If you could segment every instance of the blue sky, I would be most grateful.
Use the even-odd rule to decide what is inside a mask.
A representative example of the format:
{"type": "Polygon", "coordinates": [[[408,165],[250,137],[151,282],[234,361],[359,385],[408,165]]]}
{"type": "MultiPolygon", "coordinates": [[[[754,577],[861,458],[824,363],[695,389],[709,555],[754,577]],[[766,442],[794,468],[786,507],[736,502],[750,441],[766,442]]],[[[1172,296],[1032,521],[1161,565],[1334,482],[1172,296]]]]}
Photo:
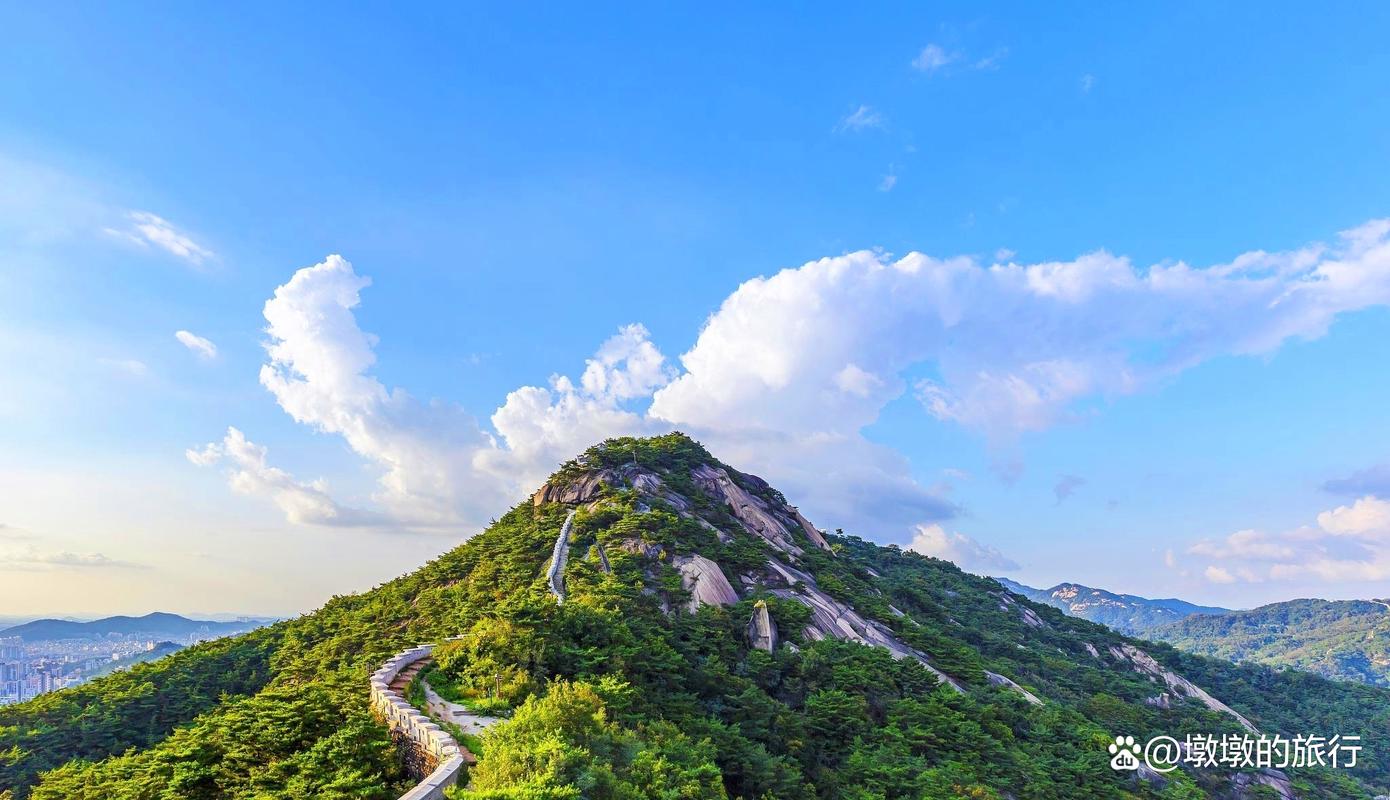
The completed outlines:
{"type": "Polygon", "coordinates": [[[1064,16],[1023,5],[885,6],[846,16],[833,7],[414,8],[391,16],[335,7],[141,5],[4,8],[0,26],[0,406],[0,609],[22,614],[168,610],[289,613],[413,568],[512,503],[557,461],[605,434],[686,428],[727,460],[773,479],[820,524],[954,558],[967,567],[1044,585],[1070,579],[1123,591],[1243,606],[1296,596],[1383,596],[1390,575],[1389,376],[1390,258],[1378,220],[1390,216],[1387,8],[1245,5],[1070,9],[1064,16]]]}

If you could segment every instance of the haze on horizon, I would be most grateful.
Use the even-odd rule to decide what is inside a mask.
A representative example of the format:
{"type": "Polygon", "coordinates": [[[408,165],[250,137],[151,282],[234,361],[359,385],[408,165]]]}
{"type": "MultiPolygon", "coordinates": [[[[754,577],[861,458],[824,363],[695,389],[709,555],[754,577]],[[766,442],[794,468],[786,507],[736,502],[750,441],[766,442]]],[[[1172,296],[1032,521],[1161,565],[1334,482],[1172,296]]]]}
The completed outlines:
{"type": "Polygon", "coordinates": [[[1125,593],[1241,608],[1295,597],[1384,598],[1390,562],[1390,157],[1384,139],[1390,57],[1375,34],[1389,10],[1297,10],[1298,20],[1195,4],[1164,9],[1083,10],[1065,26],[1018,9],[872,10],[850,22],[774,12],[737,30],[694,10],[602,11],[540,21],[515,10],[403,12],[388,20],[353,11],[169,8],[158,28],[112,9],[4,9],[0,22],[14,42],[0,57],[0,558],[0,609],[5,615],[286,614],[389,580],[453,546],[531,492],[559,463],[608,436],[685,430],[727,463],[765,477],[815,522],[1044,588],[1067,580],[1125,593]]]}

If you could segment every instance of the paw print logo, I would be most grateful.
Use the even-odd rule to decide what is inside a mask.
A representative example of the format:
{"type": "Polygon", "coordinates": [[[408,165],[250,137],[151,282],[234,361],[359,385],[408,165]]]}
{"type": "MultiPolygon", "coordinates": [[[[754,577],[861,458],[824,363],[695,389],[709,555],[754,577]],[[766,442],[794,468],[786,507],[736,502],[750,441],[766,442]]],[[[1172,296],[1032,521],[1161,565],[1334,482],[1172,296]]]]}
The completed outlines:
{"type": "Polygon", "coordinates": [[[1110,765],[1113,770],[1120,771],[1133,771],[1138,769],[1140,765],[1138,755],[1141,751],[1140,747],[1132,736],[1116,736],[1113,743],[1108,746],[1108,752],[1112,754],[1110,765]]]}

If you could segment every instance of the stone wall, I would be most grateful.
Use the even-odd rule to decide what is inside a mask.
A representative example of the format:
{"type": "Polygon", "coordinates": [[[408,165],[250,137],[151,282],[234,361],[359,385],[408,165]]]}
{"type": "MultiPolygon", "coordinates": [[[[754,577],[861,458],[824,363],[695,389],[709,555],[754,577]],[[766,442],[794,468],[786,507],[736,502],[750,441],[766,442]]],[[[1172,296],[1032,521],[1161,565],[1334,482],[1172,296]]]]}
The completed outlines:
{"type": "Polygon", "coordinates": [[[465,761],[462,750],[454,739],[421,711],[410,705],[407,699],[390,687],[398,675],[409,666],[430,656],[434,645],[422,645],[399,653],[372,674],[370,682],[370,701],[373,712],[387,724],[394,736],[405,742],[423,766],[420,772],[429,772],[416,787],[402,796],[399,800],[443,800],[445,789],[456,783],[465,761]]]}

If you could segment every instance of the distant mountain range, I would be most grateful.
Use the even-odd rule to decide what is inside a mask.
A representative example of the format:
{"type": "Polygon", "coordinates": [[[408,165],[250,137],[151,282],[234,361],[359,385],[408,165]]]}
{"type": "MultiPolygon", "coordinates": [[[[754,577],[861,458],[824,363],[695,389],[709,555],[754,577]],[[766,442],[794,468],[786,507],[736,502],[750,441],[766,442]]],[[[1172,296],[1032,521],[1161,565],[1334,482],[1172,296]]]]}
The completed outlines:
{"type": "Polygon", "coordinates": [[[1097,622],[1127,634],[1174,645],[1183,651],[1235,661],[1294,668],[1335,679],[1390,687],[1390,600],[1343,600],[1299,599],[1270,604],[1249,610],[1234,610],[1198,605],[1177,599],[1154,599],[1116,593],[1072,583],[1062,583],[1050,589],[1038,589],[1004,578],[995,579],[1007,588],[1032,600],[1054,606],[1068,614],[1097,622]]]}
{"type": "Polygon", "coordinates": [[[157,612],[138,617],[116,616],[85,622],[55,619],[41,619],[0,630],[0,638],[18,637],[27,642],[69,639],[96,639],[113,634],[148,636],[152,638],[182,638],[201,633],[220,636],[248,631],[266,624],[269,620],[253,619],[229,622],[190,619],[176,614],[157,612]]]}
{"type": "Polygon", "coordinates": [[[1173,598],[1163,599],[1152,599],[1134,595],[1120,594],[1075,583],[1061,583],[1049,589],[1038,589],[1004,578],[994,578],[1003,586],[1034,601],[1051,605],[1070,615],[1096,622],[1130,635],[1145,635],[1152,628],[1177,622],[1191,615],[1216,615],[1230,613],[1229,609],[1199,605],[1173,598]]]}
{"type": "Polygon", "coordinates": [[[1217,616],[1193,616],[1144,632],[1145,637],[1165,641],[1189,652],[1237,661],[1293,667],[1333,678],[1390,687],[1390,602],[1383,601],[1299,599],[1217,616]]]}

